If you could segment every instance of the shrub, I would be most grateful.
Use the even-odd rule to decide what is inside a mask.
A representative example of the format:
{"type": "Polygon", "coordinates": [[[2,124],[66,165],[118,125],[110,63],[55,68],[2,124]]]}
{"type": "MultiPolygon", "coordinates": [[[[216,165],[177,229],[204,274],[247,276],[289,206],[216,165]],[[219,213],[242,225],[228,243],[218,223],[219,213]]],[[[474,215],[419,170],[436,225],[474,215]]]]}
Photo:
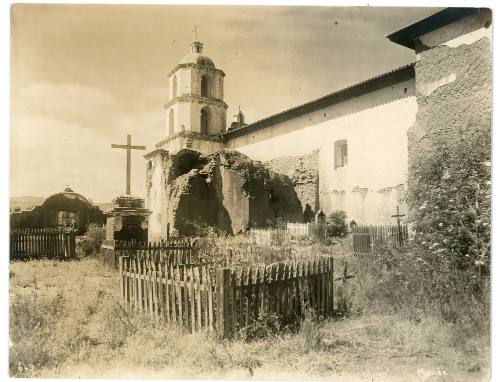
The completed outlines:
{"type": "Polygon", "coordinates": [[[491,151],[490,132],[468,128],[456,133],[460,138],[452,139],[446,136],[436,140],[430,150],[418,152],[412,160],[410,170],[408,203],[412,212],[410,217],[416,233],[415,242],[420,253],[425,252],[432,254],[446,262],[451,262],[450,266],[460,272],[474,272],[479,276],[480,271],[489,273],[491,225],[491,180],[490,165],[491,151]]]}
{"type": "Polygon", "coordinates": [[[335,237],[345,237],[348,232],[348,225],[346,221],[347,216],[345,211],[341,211],[337,210],[330,214],[326,222],[327,228],[327,235],[335,237]]]}
{"type": "Polygon", "coordinates": [[[100,253],[100,247],[102,242],[105,238],[105,228],[100,226],[96,224],[90,224],[87,229],[86,233],[81,237],[77,243],[76,248],[77,255],[81,257],[88,256],[94,256],[100,253]]]}

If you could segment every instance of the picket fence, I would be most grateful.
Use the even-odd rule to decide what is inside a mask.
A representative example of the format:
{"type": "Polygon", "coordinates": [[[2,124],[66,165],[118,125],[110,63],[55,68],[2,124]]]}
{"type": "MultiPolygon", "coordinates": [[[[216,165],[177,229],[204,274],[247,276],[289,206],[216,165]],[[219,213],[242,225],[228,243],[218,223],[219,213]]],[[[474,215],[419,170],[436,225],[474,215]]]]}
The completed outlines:
{"type": "Polygon", "coordinates": [[[397,225],[376,225],[358,226],[352,227],[353,249],[355,255],[374,254],[385,248],[396,248],[404,246],[408,241],[408,227],[406,224],[402,224],[398,227],[397,225]]]}
{"type": "Polygon", "coordinates": [[[289,244],[291,240],[316,237],[317,238],[326,238],[326,224],[308,223],[288,223],[287,221],[286,228],[259,228],[250,230],[250,234],[251,242],[257,245],[267,245],[280,246],[289,244]]]}
{"type": "Polygon", "coordinates": [[[118,260],[120,256],[153,256],[159,260],[175,265],[180,264],[189,264],[206,262],[203,256],[195,247],[195,240],[187,238],[170,238],[166,240],[152,241],[148,242],[108,240],[104,240],[101,246],[103,257],[103,262],[113,269],[118,269],[118,260]]]}
{"type": "Polygon", "coordinates": [[[326,237],[326,225],[317,223],[287,223],[286,229],[288,234],[291,239],[295,239],[317,237],[322,238],[326,237]]]}
{"type": "Polygon", "coordinates": [[[280,246],[288,244],[290,242],[290,238],[287,230],[283,229],[267,228],[268,229],[261,228],[263,229],[251,229],[249,233],[250,239],[253,244],[258,245],[265,245],[280,246]]]}
{"type": "Polygon", "coordinates": [[[281,263],[264,266],[241,267],[233,269],[218,268],[215,275],[205,266],[180,265],[159,261],[152,256],[122,256],[119,260],[119,267],[121,294],[126,307],[148,313],[152,316],[181,324],[192,332],[203,330],[214,331],[227,338],[258,320],[260,315],[265,314],[275,315],[283,323],[297,322],[308,308],[324,316],[332,316],[334,311],[334,262],[333,257],[315,259],[307,262],[281,263]]]}
{"type": "Polygon", "coordinates": [[[72,230],[68,230],[60,228],[16,228],[10,230],[10,259],[15,260],[35,258],[73,258],[75,255],[75,232],[72,230]]]}

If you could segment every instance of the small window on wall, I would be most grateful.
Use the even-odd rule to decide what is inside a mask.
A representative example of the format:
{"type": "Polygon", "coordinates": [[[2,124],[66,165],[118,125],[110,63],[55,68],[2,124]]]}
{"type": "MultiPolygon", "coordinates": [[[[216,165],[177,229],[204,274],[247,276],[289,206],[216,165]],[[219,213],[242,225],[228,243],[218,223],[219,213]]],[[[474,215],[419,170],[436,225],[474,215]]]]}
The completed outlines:
{"type": "Polygon", "coordinates": [[[341,167],[345,167],[347,165],[348,161],[347,141],[345,140],[340,140],[336,142],[335,141],[334,150],[334,168],[336,169],[341,167]]]}

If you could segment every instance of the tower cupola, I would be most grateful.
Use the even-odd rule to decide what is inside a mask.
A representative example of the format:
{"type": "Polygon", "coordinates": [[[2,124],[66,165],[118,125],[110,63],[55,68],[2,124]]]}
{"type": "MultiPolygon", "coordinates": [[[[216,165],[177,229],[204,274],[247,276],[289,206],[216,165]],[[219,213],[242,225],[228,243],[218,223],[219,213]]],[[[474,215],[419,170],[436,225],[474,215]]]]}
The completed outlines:
{"type": "Polygon", "coordinates": [[[197,53],[201,54],[203,50],[203,43],[196,41],[191,44],[191,52],[193,53],[197,53]]]}

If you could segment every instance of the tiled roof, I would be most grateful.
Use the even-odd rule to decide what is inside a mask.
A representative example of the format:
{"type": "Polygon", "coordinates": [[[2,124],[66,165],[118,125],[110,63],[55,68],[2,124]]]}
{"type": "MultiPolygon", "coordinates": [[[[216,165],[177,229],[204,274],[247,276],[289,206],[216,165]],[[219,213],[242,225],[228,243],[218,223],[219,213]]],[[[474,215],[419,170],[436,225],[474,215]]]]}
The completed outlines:
{"type": "Polygon", "coordinates": [[[269,126],[324,107],[365,93],[376,89],[391,79],[399,79],[400,77],[409,78],[414,77],[414,63],[409,64],[395,69],[342,89],[306,103],[283,111],[239,128],[231,130],[223,135],[226,140],[240,136],[269,126]]]}

